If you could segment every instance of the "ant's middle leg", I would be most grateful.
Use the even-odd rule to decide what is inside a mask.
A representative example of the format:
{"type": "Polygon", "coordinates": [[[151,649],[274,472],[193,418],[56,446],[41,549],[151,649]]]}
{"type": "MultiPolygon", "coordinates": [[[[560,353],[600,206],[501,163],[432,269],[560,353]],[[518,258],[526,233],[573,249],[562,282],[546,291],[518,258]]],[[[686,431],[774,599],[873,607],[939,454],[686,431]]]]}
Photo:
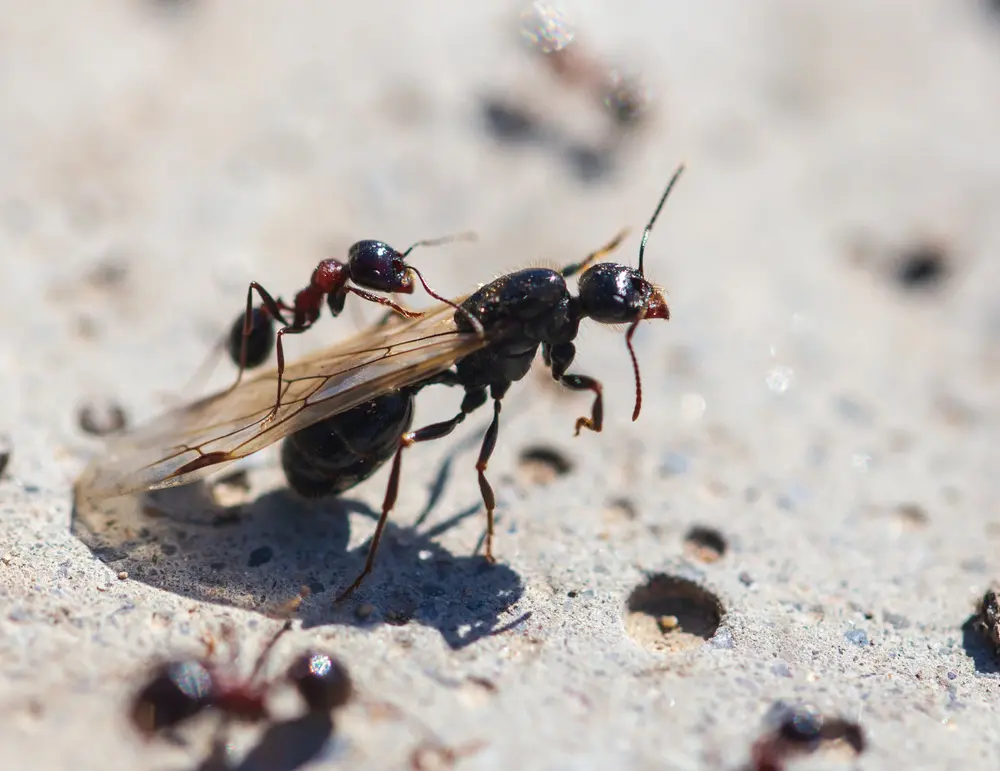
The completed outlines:
{"type": "MultiPolygon", "coordinates": [[[[374,532],[363,569],[350,586],[333,601],[338,604],[351,595],[372,571],[376,555],[389,515],[395,504],[398,496],[402,454],[404,450],[414,444],[441,438],[449,434],[465,420],[466,416],[486,402],[486,390],[482,389],[467,392],[463,400],[459,413],[449,420],[429,425],[417,430],[408,432],[402,435],[394,457],[380,516],[374,532]]],[[[451,384],[446,377],[437,382],[451,384]]]]}
{"type": "Polygon", "coordinates": [[[563,343],[543,346],[543,356],[545,361],[550,367],[554,378],[570,390],[579,391],[591,390],[595,395],[590,417],[579,417],[575,424],[575,435],[579,435],[581,428],[585,427],[596,432],[601,432],[603,425],[603,407],[602,386],[600,382],[588,376],[565,373],[575,356],[575,347],[573,343],[563,343]]]}

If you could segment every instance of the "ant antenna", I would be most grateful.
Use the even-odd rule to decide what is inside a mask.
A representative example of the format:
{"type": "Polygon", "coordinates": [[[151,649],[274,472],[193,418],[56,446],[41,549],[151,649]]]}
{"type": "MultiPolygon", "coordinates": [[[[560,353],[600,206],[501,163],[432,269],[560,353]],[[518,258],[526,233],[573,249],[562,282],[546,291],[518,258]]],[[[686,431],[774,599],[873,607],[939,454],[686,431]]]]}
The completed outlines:
{"type": "MultiPolygon", "coordinates": [[[[465,315],[478,336],[483,337],[484,329],[479,319],[456,303],[434,292],[428,285],[420,271],[411,265],[407,265],[407,269],[411,271],[417,276],[427,293],[433,298],[451,306],[465,315]]],[[[438,246],[457,241],[468,241],[473,242],[478,240],[477,234],[472,230],[433,239],[425,239],[417,241],[400,254],[404,259],[416,248],[422,246],[438,246]]]]}
{"type": "Polygon", "coordinates": [[[473,231],[466,231],[459,233],[445,236],[433,239],[425,239],[417,241],[400,254],[403,258],[407,257],[415,248],[425,246],[438,246],[454,242],[461,241],[473,242],[478,240],[477,234],[473,231]]]}
{"type": "Polygon", "coordinates": [[[647,241],[653,226],[659,215],[674,185],[686,166],[682,163],[677,169],[668,184],[649,222],[645,227],[640,245],[639,251],[638,270],[640,275],[644,275],[643,262],[644,252],[647,241]]]}
{"type": "Polygon", "coordinates": [[[630,357],[634,372],[635,386],[636,387],[634,408],[632,417],[632,421],[635,422],[640,414],[642,403],[642,390],[639,366],[632,342],[632,338],[642,317],[629,325],[625,338],[626,344],[630,357]]]}
{"type": "Polygon", "coordinates": [[[454,308],[468,319],[478,337],[483,337],[485,333],[481,321],[469,311],[460,305],[436,293],[429,287],[422,274],[418,269],[412,266],[407,266],[418,278],[426,291],[430,296],[454,308]]]}

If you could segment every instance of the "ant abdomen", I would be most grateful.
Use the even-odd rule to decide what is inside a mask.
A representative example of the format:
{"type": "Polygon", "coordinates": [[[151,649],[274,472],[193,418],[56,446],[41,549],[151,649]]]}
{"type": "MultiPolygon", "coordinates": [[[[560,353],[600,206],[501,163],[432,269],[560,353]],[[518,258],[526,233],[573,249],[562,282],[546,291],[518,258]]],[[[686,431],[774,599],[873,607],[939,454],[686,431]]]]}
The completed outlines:
{"type": "MultiPolygon", "coordinates": [[[[245,353],[244,366],[251,369],[262,365],[269,357],[274,347],[275,340],[273,319],[267,311],[259,307],[254,307],[251,313],[251,326],[250,333],[245,338],[245,353]]],[[[241,354],[244,338],[245,314],[241,313],[232,325],[228,340],[228,352],[232,361],[239,364],[241,360],[241,354]]]]}
{"type": "Polygon", "coordinates": [[[413,390],[403,389],[382,396],[300,430],[285,439],[281,449],[281,462],[289,486],[303,497],[314,498],[342,493],[370,476],[393,455],[399,443],[400,436],[409,429],[413,415],[413,390]]]}
{"type": "Polygon", "coordinates": [[[287,679],[293,683],[312,713],[322,713],[329,712],[346,704],[351,698],[353,691],[353,684],[345,667],[336,659],[326,654],[311,652],[301,656],[291,664],[287,672],[287,679]]]}
{"type": "Polygon", "coordinates": [[[173,728],[199,713],[211,704],[214,687],[212,676],[206,667],[197,660],[173,662],[166,664],[135,697],[131,714],[133,723],[140,732],[149,735],[165,729],[173,728]]]}

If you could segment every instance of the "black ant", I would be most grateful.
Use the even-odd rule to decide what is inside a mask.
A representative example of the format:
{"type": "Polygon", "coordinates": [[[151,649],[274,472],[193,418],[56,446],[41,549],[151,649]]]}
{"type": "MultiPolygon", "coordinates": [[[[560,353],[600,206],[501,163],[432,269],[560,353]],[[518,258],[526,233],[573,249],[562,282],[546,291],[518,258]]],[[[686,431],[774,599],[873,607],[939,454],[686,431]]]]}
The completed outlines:
{"type": "MultiPolygon", "coordinates": [[[[322,715],[344,706],[352,698],[353,686],[347,670],[338,660],[325,653],[310,651],[297,656],[281,677],[273,680],[261,680],[261,673],[276,643],[293,625],[289,619],[264,647],[248,677],[242,677],[230,667],[221,667],[212,660],[215,649],[215,640],[208,639],[208,653],[205,657],[169,661],[159,666],[133,699],[130,714],[134,727],[146,738],[168,733],[206,711],[213,710],[222,716],[220,731],[229,722],[261,723],[270,720],[267,699],[272,689],[282,683],[290,684],[299,692],[309,714],[322,715]]],[[[236,649],[233,627],[223,627],[231,656],[230,665],[236,664],[236,649]]]]}
{"type": "Polygon", "coordinates": [[[864,751],[866,743],[863,731],[857,723],[840,718],[825,718],[809,705],[790,705],[779,701],[772,708],[766,721],[773,725],[773,729],[756,741],[751,751],[752,763],[751,771],[783,771],[786,760],[794,756],[812,753],[825,742],[843,740],[858,754],[864,751]]]}
{"type": "Polygon", "coordinates": [[[337,317],[343,311],[348,294],[354,294],[368,301],[386,306],[391,312],[406,318],[416,318],[422,315],[375,293],[413,294],[415,275],[430,296],[447,304],[455,305],[431,289],[418,269],[405,261],[416,247],[441,245],[460,240],[474,240],[474,233],[462,233],[441,238],[419,240],[401,253],[379,240],[360,240],[349,248],[347,262],[332,258],[321,260],[313,272],[309,284],[298,292],[290,305],[279,298],[275,299],[262,285],[255,281],[249,283],[245,312],[233,323],[228,338],[228,353],[240,369],[230,391],[240,383],[245,369],[258,367],[265,362],[275,347],[277,352],[277,393],[273,415],[281,404],[281,380],[285,367],[282,335],[298,334],[310,329],[319,317],[324,299],[332,317],[337,317]],[[261,305],[253,307],[254,292],[260,297],[261,305]],[[274,320],[282,325],[275,334],[274,320]]]}
{"type": "Polygon", "coordinates": [[[281,453],[289,481],[309,470],[329,469],[328,484],[340,479],[353,484],[349,477],[337,477],[335,467],[366,458],[354,443],[357,434],[345,429],[349,424],[362,428],[378,425],[378,466],[387,459],[391,441],[395,446],[393,462],[380,516],[362,572],[335,602],[346,600],[372,570],[381,535],[398,495],[402,451],[411,445],[447,436],[472,412],[493,399],[493,419],[483,439],[476,465],[480,490],[488,518],[483,557],[494,563],[493,548],[495,495],[484,473],[497,441],[502,400],[511,384],[526,376],[539,349],[555,380],[572,391],[590,391],[595,395],[590,416],[576,419],[575,435],[584,427],[599,433],[603,425],[602,385],[595,378],[566,372],[574,359],[579,323],[586,317],[605,324],[628,324],[625,339],[634,370],[636,394],[632,420],[638,419],[642,402],[639,369],[631,339],[641,320],[670,318],[669,309],[663,294],[644,277],[643,258],[648,236],[682,170],[682,165],[673,175],[642,235],[637,268],[606,262],[587,267],[617,247],[624,238],[624,232],[585,259],[558,270],[531,268],[505,275],[484,286],[463,301],[453,320],[460,330],[471,332],[470,315],[482,325],[488,345],[458,360],[454,368],[439,373],[418,384],[330,418],[292,436],[281,453]],[[425,385],[439,383],[458,386],[466,391],[457,416],[410,432],[410,403],[415,392],[425,385]],[[571,295],[564,279],[581,273],[578,296],[571,295]],[[367,410],[372,422],[366,422],[357,410],[367,410]],[[391,412],[398,420],[377,422],[391,412]]]}

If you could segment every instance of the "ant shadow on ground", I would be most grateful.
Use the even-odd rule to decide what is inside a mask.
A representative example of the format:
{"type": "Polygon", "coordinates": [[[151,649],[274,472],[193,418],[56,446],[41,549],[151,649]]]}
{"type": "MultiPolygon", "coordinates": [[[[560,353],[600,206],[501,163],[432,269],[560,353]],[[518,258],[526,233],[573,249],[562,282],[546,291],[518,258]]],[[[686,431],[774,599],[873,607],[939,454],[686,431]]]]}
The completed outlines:
{"type": "Polygon", "coordinates": [[[295,771],[329,752],[329,740],[335,735],[335,725],[330,715],[319,713],[278,722],[271,724],[246,756],[236,764],[229,761],[226,744],[217,745],[209,756],[197,764],[192,771],[295,771]]]}
{"type": "Polygon", "coordinates": [[[972,614],[962,626],[962,646],[965,652],[972,660],[976,672],[982,675],[995,675],[1000,674],[1000,655],[998,655],[980,627],[978,614],[972,614]]]}
{"type": "Polygon", "coordinates": [[[411,527],[387,524],[373,572],[352,597],[336,607],[332,600],[363,568],[370,540],[349,551],[350,514],[361,514],[375,522],[379,515],[364,503],[342,498],[307,502],[283,487],[230,507],[216,502],[206,485],[198,483],[142,495],[106,500],[95,506],[78,499],[73,512],[71,532],[113,569],[156,588],[193,599],[262,612],[271,612],[293,598],[303,585],[312,593],[296,614],[305,627],[336,624],[370,627],[383,623],[399,626],[414,622],[436,629],[451,648],[458,649],[521,624],[529,613],[497,629],[500,616],[519,601],[524,589],[520,577],[506,565],[487,563],[483,556],[454,556],[434,542],[437,536],[482,510],[478,504],[421,533],[422,526],[439,501],[453,465],[451,457],[443,463],[431,488],[428,504],[411,527]]]}

